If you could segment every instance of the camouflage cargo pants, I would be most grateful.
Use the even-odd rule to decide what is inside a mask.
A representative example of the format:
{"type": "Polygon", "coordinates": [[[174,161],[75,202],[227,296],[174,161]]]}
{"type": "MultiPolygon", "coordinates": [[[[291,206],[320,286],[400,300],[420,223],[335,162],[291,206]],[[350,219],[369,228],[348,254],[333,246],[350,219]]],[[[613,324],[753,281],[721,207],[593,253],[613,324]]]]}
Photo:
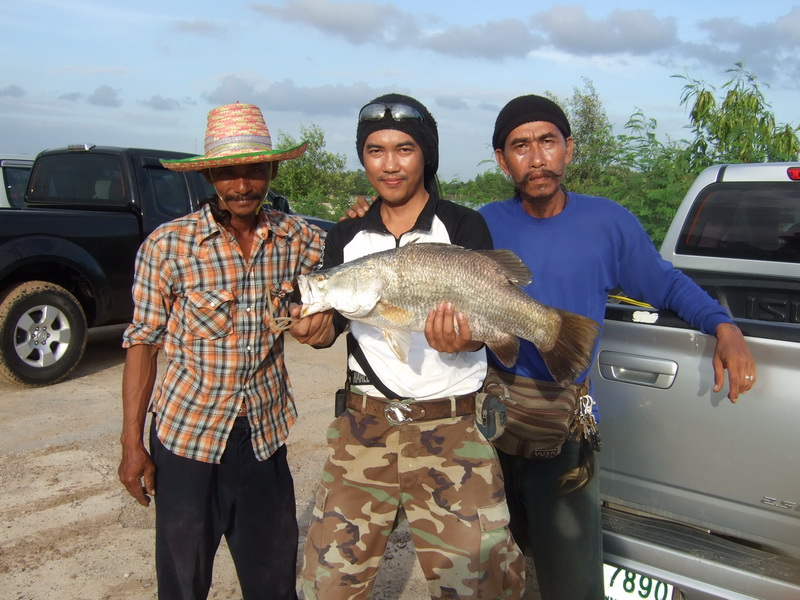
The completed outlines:
{"type": "Polygon", "coordinates": [[[348,410],[331,425],[328,432],[330,453],[317,494],[305,548],[303,583],[305,600],[367,599],[400,507],[405,511],[419,562],[426,577],[431,598],[471,600],[519,599],[524,591],[525,560],[511,536],[501,468],[494,448],[476,429],[473,415],[393,426],[381,417],[374,417],[348,410]]]}

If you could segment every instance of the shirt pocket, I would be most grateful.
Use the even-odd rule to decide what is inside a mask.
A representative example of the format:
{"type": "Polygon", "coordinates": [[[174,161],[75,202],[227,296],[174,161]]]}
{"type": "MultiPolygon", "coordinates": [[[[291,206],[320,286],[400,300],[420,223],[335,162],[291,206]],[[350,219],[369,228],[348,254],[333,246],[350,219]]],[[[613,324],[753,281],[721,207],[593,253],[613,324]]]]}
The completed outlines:
{"type": "Polygon", "coordinates": [[[232,290],[213,290],[189,292],[187,296],[186,315],[186,328],[192,334],[207,339],[218,339],[229,335],[232,331],[232,307],[234,296],[232,290]]]}

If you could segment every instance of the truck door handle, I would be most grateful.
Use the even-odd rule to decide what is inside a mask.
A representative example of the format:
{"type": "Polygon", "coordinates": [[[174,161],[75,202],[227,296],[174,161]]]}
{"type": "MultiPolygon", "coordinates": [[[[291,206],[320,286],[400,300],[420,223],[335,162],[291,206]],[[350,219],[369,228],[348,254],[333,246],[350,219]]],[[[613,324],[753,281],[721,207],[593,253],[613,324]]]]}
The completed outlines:
{"type": "Polygon", "coordinates": [[[674,382],[678,369],[678,364],[674,361],[611,351],[601,351],[598,358],[598,365],[601,376],[606,379],[632,384],[648,386],[661,389],[669,389],[674,382]]]}

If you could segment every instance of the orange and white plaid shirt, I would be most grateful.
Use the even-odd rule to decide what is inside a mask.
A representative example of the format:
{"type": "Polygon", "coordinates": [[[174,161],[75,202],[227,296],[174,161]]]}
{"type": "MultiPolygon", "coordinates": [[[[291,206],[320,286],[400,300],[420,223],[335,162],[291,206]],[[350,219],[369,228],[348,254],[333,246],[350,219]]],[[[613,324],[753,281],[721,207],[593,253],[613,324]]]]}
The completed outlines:
{"type": "Polygon", "coordinates": [[[265,460],[284,443],[297,415],[284,358],[284,336],[270,332],[267,289],[274,308],[272,316],[288,316],[293,282],[298,274],[310,272],[321,260],[325,232],[299,218],[266,209],[261,212],[248,264],[231,235],[214,220],[208,207],[161,226],[144,241],[137,255],[133,295],[135,307],[132,324],[124,332],[123,347],[146,343],[163,348],[168,367],[152,398],[149,410],[155,414],[158,439],[177,456],[218,464],[240,406],[246,404],[256,458],[265,460]]]}

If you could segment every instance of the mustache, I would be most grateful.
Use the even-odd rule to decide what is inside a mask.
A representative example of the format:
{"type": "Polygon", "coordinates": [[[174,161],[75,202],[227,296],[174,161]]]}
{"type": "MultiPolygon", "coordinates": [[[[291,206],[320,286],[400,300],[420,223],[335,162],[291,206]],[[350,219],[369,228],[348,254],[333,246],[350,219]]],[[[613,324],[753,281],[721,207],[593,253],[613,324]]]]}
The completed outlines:
{"type": "Polygon", "coordinates": [[[404,180],[402,181],[408,180],[408,176],[404,175],[396,174],[398,175],[388,175],[380,176],[378,180],[382,182],[388,179],[393,180],[399,180],[397,179],[404,180]]]}
{"type": "Polygon", "coordinates": [[[525,174],[522,179],[519,183],[528,183],[531,179],[536,178],[543,177],[548,177],[552,179],[556,179],[561,177],[564,174],[550,169],[540,169],[535,171],[531,171],[525,174]]]}
{"type": "Polygon", "coordinates": [[[231,201],[258,201],[264,200],[260,194],[250,192],[245,194],[233,193],[228,194],[224,197],[224,201],[228,202],[231,201]]]}

